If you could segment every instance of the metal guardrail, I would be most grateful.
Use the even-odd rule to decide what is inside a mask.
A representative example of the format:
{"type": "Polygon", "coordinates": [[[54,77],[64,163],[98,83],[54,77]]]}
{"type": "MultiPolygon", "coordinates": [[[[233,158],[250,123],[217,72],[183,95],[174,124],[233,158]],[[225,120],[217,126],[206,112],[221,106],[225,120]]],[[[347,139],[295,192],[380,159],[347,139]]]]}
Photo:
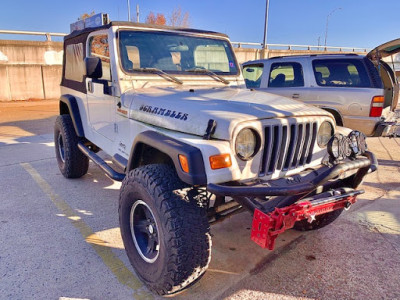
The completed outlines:
{"type": "Polygon", "coordinates": [[[51,37],[53,36],[62,37],[66,36],[68,34],[62,33],[43,32],[33,31],[26,31],[8,30],[0,30],[0,34],[7,34],[26,35],[34,35],[47,37],[46,38],[47,41],[51,41],[51,37]]]}
{"type": "MultiPolygon", "coordinates": [[[[301,49],[322,51],[333,50],[352,52],[368,52],[369,50],[368,48],[352,47],[323,46],[305,45],[280,44],[267,44],[267,49],[274,48],[285,48],[288,50],[294,50],[296,49],[301,50],[301,49]]],[[[29,31],[7,30],[0,30],[0,34],[5,34],[28,35],[45,36],[47,41],[51,41],[51,36],[63,37],[67,35],[66,33],[55,33],[49,32],[29,31]]],[[[262,43],[244,42],[232,42],[233,45],[239,48],[243,46],[254,46],[262,48],[263,44],[262,43]]]]}
{"type": "MultiPolygon", "coordinates": [[[[287,50],[312,50],[321,51],[336,50],[340,52],[342,51],[349,52],[369,52],[370,49],[366,48],[356,47],[346,47],[330,46],[326,46],[304,45],[282,44],[267,44],[267,49],[276,48],[284,48],[287,50]]],[[[233,45],[239,48],[243,46],[254,46],[262,48],[263,44],[262,43],[244,42],[232,42],[233,45]]]]}

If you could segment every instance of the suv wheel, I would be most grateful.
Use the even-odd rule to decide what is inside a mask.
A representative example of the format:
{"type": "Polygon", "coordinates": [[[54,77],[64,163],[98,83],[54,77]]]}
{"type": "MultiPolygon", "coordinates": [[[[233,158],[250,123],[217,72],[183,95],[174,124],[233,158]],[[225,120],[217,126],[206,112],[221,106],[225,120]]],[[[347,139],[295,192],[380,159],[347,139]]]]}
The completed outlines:
{"type": "Polygon", "coordinates": [[[296,230],[301,231],[306,231],[319,229],[328,225],[338,218],[341,213],[342,213],[343,209],[339,209],[322,215],[316,216],[315,220],[311,223],[309,223],[307,219],[300,221],[296,222],[293,228],[296,230]]]}
{"type": "Polygon", "coordinates": [[[77,178],[81,177],[87,173],[89,164],[89,159],[79,149],[77,145],[78,141],[72,121],[70,115],[59,115],[56,120],[54,134],[55,148],[56,156],[59,168],[64,177],[69,178],[77,178]]]}
{"type": "Polygon", "coordinates": [[[196,281],[207,269],[211,256],[211,240],[209,232],[209,225],[205,210],[196,200],[192,188],[184,189],[185,185],[178,177],[174,169],[166,165],[146,165],[133,170],[124,179],[121,188],[119,202],[119,218],[121,233],[127,255],[138,276],[145,282],[149,289],[161,295],[172,294],[186,287],[196,281]]]}

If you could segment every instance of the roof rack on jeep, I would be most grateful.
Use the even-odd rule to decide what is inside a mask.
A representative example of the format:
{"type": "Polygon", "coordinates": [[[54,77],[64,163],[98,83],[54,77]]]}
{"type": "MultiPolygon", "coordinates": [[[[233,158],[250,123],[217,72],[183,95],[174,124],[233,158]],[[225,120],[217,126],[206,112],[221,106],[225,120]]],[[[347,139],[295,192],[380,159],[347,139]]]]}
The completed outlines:
{"type": "Polygon", "coordinates": [[[177,27],[162,25],[139,23],[124,21],[108,21],[108,15],[106,20],[105,18],[105,22],[101,24],[99,22],[98,26],[91,26],[85,27],[85,25],[78,27],[77,26],[73,27],[71,26],[71,33],[64,38],[68,39],[77,36],[83,33],[95,31],[101,29],[107,29],[113,26],[117,26],[124,27],[122,26],[140,28],[146,29],[146,28],[167,30],[185,32],[189,33],[210,34],[227,38],[229,37],[225,34],[217,32],[204,30],[195,29],[191,28],[177,27]]]}

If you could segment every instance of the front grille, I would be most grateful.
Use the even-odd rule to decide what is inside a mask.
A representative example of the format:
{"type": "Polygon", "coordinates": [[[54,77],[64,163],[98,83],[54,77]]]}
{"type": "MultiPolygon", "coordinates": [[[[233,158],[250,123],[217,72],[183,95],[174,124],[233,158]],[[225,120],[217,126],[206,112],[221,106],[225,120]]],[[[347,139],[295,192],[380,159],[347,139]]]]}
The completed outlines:
{"type": "Polygon", "coordinates": [[[285,171],[297,168],[309,164],[312,160],[312,156],[317,133],[317,122],[303,122],[305,123],[300,123],[284,125],[273,125],[264,127],[264,131],[265,141],[260,172],[260,176],[270,175],[277,171],[285,171]]]}

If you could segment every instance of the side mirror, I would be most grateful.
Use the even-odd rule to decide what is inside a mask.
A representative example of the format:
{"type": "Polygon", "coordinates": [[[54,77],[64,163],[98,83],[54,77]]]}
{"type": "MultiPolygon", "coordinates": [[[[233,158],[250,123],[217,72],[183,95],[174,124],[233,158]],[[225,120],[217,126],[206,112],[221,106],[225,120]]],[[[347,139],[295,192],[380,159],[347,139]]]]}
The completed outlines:
{"type": "Polygon", "coordinates": [[[86,76],[90,78],[97,79],[101,78],[103,76],[102,67],[102,63],[100,58],[96,57],[87,57],[85,58],[86,76]]]}

